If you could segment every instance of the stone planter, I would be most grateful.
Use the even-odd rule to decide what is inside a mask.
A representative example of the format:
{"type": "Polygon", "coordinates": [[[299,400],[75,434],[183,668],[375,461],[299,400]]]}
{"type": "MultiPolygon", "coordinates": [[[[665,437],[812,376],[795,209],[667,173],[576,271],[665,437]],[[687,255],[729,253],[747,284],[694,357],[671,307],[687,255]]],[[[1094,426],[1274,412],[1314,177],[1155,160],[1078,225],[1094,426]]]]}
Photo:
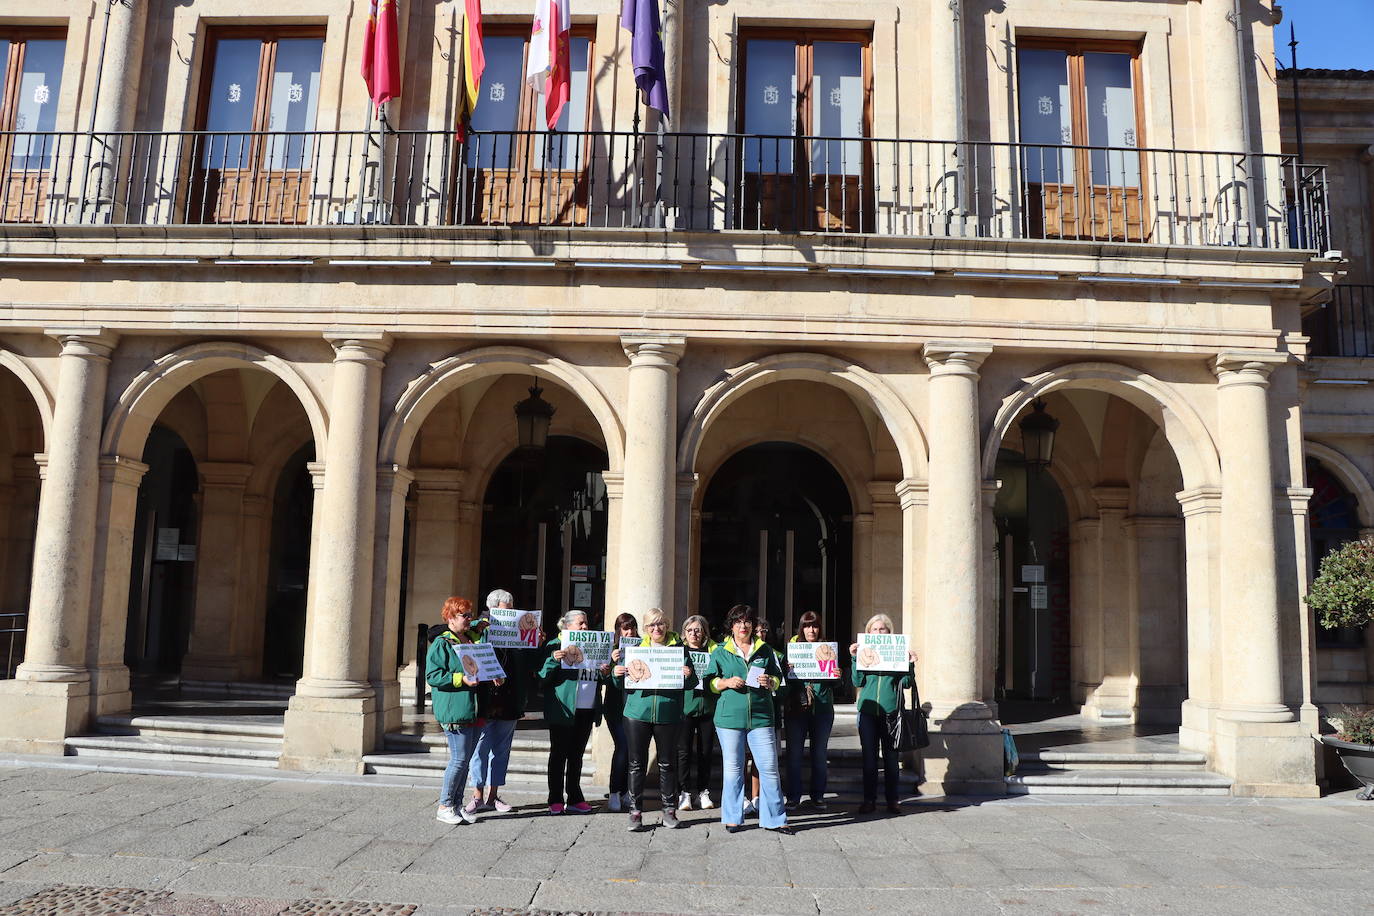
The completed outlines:
{"type": "Polygon", "coordinates": [[[1332,735],[1324,735],[1320,738],[1327,745],[1336,749],[1342,763],[1350,774],[1362,783],[1364,790],[1357,796],[1364,801],[1374,799],[1374,745],[1356,744],[1342,740],[1332,735]]]}

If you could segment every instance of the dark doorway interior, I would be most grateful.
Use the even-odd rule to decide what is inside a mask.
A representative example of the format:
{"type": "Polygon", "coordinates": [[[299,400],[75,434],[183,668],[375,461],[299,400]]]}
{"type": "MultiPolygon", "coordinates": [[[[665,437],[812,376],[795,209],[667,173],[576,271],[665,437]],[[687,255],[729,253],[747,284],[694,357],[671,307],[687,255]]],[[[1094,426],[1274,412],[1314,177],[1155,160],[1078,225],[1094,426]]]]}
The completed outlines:
{"type": "Polygon", "coordinates": [[[483,507],[479,596],[499,587],[511,591],[520,609],[541,610],[545,630],[552,633],[561,614],[573,608],[588,611],[590,627],[599,629],[611,622],[604,621],[607,541],[607,497],[601,473],[609,467],[605,451],[573,436],[550,436],[543,450],[511,453],[498,467],[487,486],[483,507]]]}
{"type": "MultiPolygon", "coordinates": [[[[1359,523],[1356,499],[1316,458],[1306,458],[1307,484],[1314,491],[1309,504],[1309,526],[1311,542],[1311,562],[1314,575],[1319,572],[1321,560],[1329,553],[1345,543],[1359,538],[1359,523]]],[[[1324,646],[1358,646],[1364,644],[1365,628],[1345,627],[1329,629],[1318,626],[1316,633],[1318,644],[1324,646]]]]}
{"type": "Polygon", "coordinates": [[[314,485],[307,465],[315,451],[313,443],[298,450],[285,464],[277,482],[273,500],[272,525],[264,639],[263,675],[269,679],[295,680],[302,676],[314,497],[314,485]]]}
{"type": "Polygon", "coordinates": [[[193,622],[196,545],[198,534],[198,471],[189,449],[179,435],[164,426],[152,426],[141,459],[149,467],[140,483],[133,541],[125,661],[133,674],[179,675],[193,622]]]}
{"type": "Polygon", "coordinates": [[[739,603],[754,605],[777,629],[789,637],[800,614],[809,610],[821,614],[827,636],[845,642],[850,626],[852,607],[852,508],[845,483],[828,461],[810,449],[790,443],[770,442],[747,447],[729,458],[712,477],[701,506],[700,609],[718,637],[728,608],[739,603]]]}

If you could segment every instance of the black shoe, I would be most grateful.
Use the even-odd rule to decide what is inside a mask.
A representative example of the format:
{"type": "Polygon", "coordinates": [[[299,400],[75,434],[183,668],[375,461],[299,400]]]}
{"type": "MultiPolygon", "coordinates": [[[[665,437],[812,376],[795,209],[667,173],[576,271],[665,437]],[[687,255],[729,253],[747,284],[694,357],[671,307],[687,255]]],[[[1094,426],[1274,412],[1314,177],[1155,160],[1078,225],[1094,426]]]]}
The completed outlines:
{"type": "Polygon", "coordinates": [[[776,834],[788,836],[794,836],[796,832],[790,825],[782,825],[780,826],[766,829],[776,834]]]}
{"type": "Polygon", "coordinates": [[[887,803],[886,809],[888,813],[896,815],[902,813],[899,803],[887,803]]]}
{"type": "Polygon", "coordinates": [[[858,807],[857,812],[859,814],[868,814],[872,813],[876,810],[876,806],[875,802],[869,801],[865,801],[858,807]]]}
{"type": "Polygon", "coordinates": [[[725,825],[725,828],[728,833],[733,834],[738,832],[742,829],[742,825],[725,825]]]}
{"type": "Polygon", "coordinates": [[[811,805],[814,810],[818,812],[826,812],[828,809],[828,804],[822,799],[813,797],[811,800],[811,805]]]}

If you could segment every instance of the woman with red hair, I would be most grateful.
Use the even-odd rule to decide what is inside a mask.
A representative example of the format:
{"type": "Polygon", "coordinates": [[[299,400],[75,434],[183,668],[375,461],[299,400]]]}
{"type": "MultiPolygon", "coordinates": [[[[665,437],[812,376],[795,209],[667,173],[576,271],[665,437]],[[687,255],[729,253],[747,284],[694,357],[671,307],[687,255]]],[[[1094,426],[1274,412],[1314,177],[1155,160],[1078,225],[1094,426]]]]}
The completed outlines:
{"type": "MultiPolygon", "coordinates": [[[[449,752],[449,761],[444,774],[436,819],[446,824],[475,823],[475,813],[462,811],[461,796],[467,780],[469,762],[480,731],[477,696],[478,678],[464,671],[458,647],[477,642],[470,625],[475,614],[471,600],[459,597],[449,597],[440,611],[447,628],[432,641],[426,660],[426,680],[430,687],[434,715],[445,735],[449,752]]],[[[495,679],[494,683],[499,686],[504,679],[495,679]]]]}

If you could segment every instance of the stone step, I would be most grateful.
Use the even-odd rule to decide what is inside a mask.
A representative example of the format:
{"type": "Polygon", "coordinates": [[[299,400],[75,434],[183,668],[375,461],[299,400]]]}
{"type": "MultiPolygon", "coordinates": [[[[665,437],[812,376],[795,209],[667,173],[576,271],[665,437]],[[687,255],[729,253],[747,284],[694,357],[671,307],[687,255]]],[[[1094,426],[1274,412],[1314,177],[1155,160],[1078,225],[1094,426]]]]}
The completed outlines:
{"type": "Polygon", "coordinates": [[[1079,795],[1113,795],[1226,796],[1230,794],[1232,782],[1229,778],[1205,771],[1189,772],[1173,772],[1153,770],[1099,769],[1052,772],[1031,772],[1019,773],[1007,779],[1008,793],[1014,795],[1044,794],[1079,795]]]}
{"type": "Polygon", "coordinates": [[[188,716],[166,715],[124,715],[100,715],[96,720],[96,732],[103,735],[140,735],[146,737],[190,738],[203,737],[218,737],[224,740],[239,740],[247,742],[280,744],[285,734],[281,715],[251,716],[188,716]]]}
{"type": "MultiPolygon", "coordinates": [[[[383,775],[408,776],[430,776],[441,778],[448,759],[446,750],[442,752],[413,752],[369,754],[363,757],[365,772],[383,775]]],[[[541,782],[547,775],[547,750],[542,754],[513,752],[507,767],[508,775],[516,777],[524,777],[527,782],[541,782]]],[[[584,780],[595,776],[596,769],[589,759],[585,759],[582,773],[584,780]]]]}
{"type": "Polygon", "coordinates": [[[1062,771],[1115,769],[1182,771],[1205,770],[1207,759],[1205,754],[1187,751],[1171,752],[1130,752],[1044,750],[1037,752],[1033,751],[1020,753],[1021,771],[1044,770],[1062,771]]]}
{"type": "Polygon", "coordinates": [[[68,754],[74,756],[111,757],[138,759],[166,759],[213,763],[218,762],[275,768],[281,751],[280,744],[254,744],[239,740],[227,740],[208,738],[185,739],[136,735],[97,735],[66,738],[64,743],[68,754]]]}

